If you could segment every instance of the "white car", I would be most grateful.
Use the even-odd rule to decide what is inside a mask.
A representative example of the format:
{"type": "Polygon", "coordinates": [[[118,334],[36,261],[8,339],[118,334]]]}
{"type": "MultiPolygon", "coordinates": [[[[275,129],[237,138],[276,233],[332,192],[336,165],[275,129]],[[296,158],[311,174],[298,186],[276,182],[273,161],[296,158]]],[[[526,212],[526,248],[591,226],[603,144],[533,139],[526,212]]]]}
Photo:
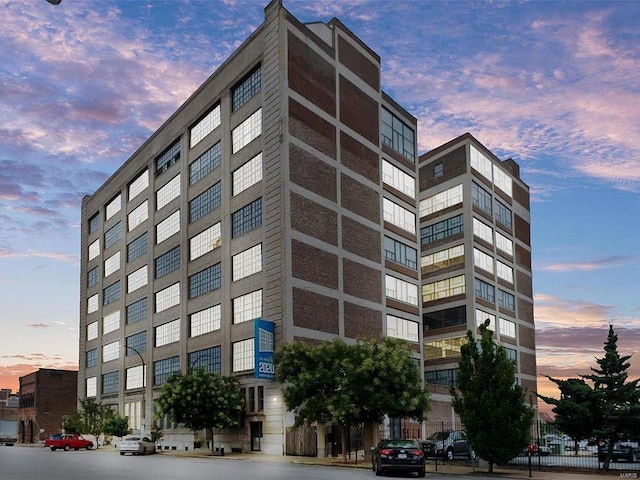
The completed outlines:
{"type": "Polygon", "coordinates": [[[142,455],[155,453],[156,449],[155,443],[147,436],[131,435],[131,436],[124,437],[119,446],[120,455],[125,455],[126,453],[130,453],[134,455],[138,454],[142,454],[142,455]]]}

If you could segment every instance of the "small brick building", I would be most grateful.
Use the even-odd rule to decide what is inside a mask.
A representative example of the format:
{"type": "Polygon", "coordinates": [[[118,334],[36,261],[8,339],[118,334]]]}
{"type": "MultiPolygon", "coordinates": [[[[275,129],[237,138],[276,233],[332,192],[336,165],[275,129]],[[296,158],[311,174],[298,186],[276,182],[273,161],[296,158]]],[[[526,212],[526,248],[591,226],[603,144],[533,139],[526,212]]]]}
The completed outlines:
{"type": "Polygon", "coordinates": [[[60,431],[63,417],[77,411],[77,371],[73,371],[50,369],[40,369],[20,378],[20,390],[18,436],[18,443],[31,444],[40,442],[52,434],[60,431]]]}

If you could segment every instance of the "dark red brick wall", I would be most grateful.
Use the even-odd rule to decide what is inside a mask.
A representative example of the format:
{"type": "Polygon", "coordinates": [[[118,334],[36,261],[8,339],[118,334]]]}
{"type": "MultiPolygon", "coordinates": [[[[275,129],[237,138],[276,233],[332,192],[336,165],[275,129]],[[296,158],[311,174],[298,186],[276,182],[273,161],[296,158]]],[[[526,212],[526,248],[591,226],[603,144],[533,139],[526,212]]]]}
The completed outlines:
{"type": "Polygon", "coordinates": [[[344,324],[345,336],[349,338],[360,339],[382,338],[382,313],[383,312],[347,302],[344,302],[344,324]]]}
{"type": "Polygon", "coordinates": [[[337,232],[338,228],[337,221],[337,212],[321,205],[309,199],[291,192],[291,225],[293,229],[305,234],[309,235],[336,246],[338,242],[337,232]]]}
{"type": "Polygon", "coordinates": [[[338,335],[339,331],[339,305],[337,299],[321,295],[320,294],[298,288],[293,288],[292,296],[293,300],[293,325],[301,327],[338,335]]]}

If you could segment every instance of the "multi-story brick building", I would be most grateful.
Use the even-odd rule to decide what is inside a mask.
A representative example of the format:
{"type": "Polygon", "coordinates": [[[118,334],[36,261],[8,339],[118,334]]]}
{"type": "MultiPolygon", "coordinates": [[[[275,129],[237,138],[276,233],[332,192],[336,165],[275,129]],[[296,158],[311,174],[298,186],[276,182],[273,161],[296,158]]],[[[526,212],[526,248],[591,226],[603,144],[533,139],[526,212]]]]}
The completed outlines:
{"type": "Polygon", "coordinates": [[[425,378],[431,385],[442,385],[447,388],[432,388],[440,418],[452,418],[448,386],[455,383],[456,368],[460,357],[460,347],[466,340],[467,329],[476,330],[478,325],[488,319],[496,341],[504,346],[517,367],[517,381],[528,391],[527,400],[536,405],[536,375],[531,254],[529,188],[520,177],[519,166],[511,159],[501,161],[471,135],[467,133],[421,156],[419,160],[420,222],[425,378]]]}
{"type": "MultiPolygon", "coordinates": [[[[244,426],[215,436],[226,447],[282,454],[286,427],[294,423],[268,367],[260,366],[260,351],[298,340],[321,342],[339,337],[351,340],[392,336],[407,340],[417,361],[422,360],[423,338],[419,289],[416,119],[380,89],[380,57],[339,22],[301,24],[276,0],[265,7],[265,21],[197,91],[93,194],[82,201],[82,232],[79,394],[110,405],[129,418],[132,429],[150,428],[154,398],[170,374],[197,366],[239,378],[246,392],[247,408],[244,426]]],[[[194,434],[164,422],[164,442],[180,449],[191,445],[194,434]]],[[[318,453],[322,456],[325,445],[319,440],[318,453]]]]}
{"type": "Polygon", "coordinates": [[[75,412],[77,408],[77,395],[78,371],[73,371],[50,369],[40,369],[33,373],[20,377],[18,432],[18,442],[26,444],[38,443],[54,433],[61,431],[63,417],[75,412]]]}

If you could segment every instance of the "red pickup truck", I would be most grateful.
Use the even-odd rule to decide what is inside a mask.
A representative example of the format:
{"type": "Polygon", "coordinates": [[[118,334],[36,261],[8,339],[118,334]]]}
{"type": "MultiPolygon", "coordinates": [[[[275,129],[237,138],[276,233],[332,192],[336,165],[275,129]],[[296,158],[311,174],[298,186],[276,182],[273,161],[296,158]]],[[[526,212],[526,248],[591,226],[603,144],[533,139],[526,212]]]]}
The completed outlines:
{"type": "Polygon", "coordinates": [[[93,448],[93,442],[84,438],[82,435],[74,434],[64,434],[60,435],[55,435],[45,440],[44,446],[50,448],[52,452],[58,449],[63,449],[68,452],[71,449],[77,450],[84,449],[90,450],[89,449],[93,448]]]}

